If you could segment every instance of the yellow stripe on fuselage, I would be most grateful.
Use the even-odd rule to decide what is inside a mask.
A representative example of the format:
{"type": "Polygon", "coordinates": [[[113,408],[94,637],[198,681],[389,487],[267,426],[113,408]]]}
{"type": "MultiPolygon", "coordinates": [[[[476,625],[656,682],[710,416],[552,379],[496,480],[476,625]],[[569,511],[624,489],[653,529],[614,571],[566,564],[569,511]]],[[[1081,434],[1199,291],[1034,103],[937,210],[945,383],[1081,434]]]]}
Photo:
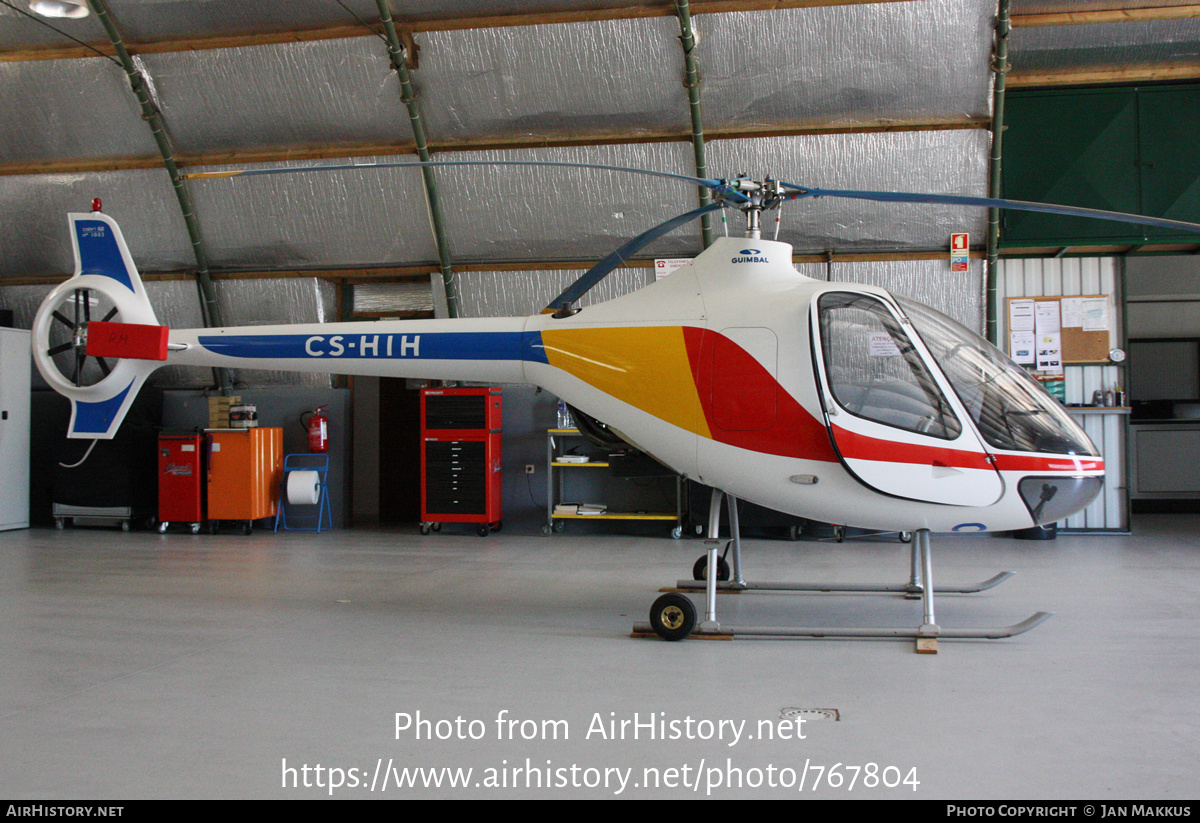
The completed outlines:
{"type": "Polygon", "coordinates": [[[548,363],[576,377],[608,395],[678,427],[705,437],[711,437],[698,394],[681,327],[624,327],[618,328],[564,329],[541,331],[548,363]]]}

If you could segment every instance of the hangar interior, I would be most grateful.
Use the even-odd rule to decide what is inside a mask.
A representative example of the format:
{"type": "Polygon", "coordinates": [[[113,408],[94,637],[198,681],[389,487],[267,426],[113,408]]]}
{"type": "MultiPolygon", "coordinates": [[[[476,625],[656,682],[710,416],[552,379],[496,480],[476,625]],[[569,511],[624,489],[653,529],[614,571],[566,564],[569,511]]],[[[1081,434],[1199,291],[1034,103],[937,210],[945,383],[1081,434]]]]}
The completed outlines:
{"type": "MultiPolygon", "coordinates": [[[[991,229],[988,209],[822,198],[784,206],[777,231],[802,275],[879,286],[929,305],[1005,347],[1012,299],[1102,297],[1108,309],[1103,357],[1065,363],[1062,395],[1107,460],[1106,491],[1044,542],[989,535],[937,535],[938,578],[964,583],[1010,568],[1020,576],[995,590],[938,601],[945,624],[1004,625],[1040,607],[1059,614],[1035,631],[1010,640],[946,642],[935,657],[893,640],[662,641],[628,638],[659,588],[686,574],[702,547],[657,523],[577,522],[546,536],[547,430],[555,426],[556,398],[527,386],[504,385],[503,531],[480,539],[469,528],[419,535],[414,500],[415,382],[402,380],[170,366],[156,372],[144,394],[144,430],[203,426],[209,396],[236,395],[257,404],[263,425],[283,428],[286,452],[304,450],[301,415],[328,406],[334,531],[211,535],[52,527],[53,483],[87,446],[61,438],[69,410],[34,370],[29,507],[33,528],[2,532],[0,722],[14,753],[0,771],[0,793],[10,797],[365,797],[376,766],[493,768],[506,784],[394,788],[392,796],[618,796],[609,778],[637,772],[624,796],[683,796],[714,761],[726,767],[712,796],[857,797],[829,772],[796,790],[804,764],[891,767],[904,779],[860,790],[874,797],[1190,798],[1197,794],[1196,611],[1195,418],[1200,417],[1199,234],[1003,211],[991,229]],[[635,715],[671,720],[768,722],[780,738],[617,737],[593,726],[635,715]],[[479,720],[485,733],[420,739],[397,723],[419,711],[425,720],[479,720]],[[967,270],[951,270],[949,237],[970,235],[967,270]],[[1091,398],[1124,386],[1134,407],[1095,408],[1091,398]],[[800,716],[809,736],[786,740],[786,724],[800,716]],[[793,785],[765,785],[769,765],[793,785]],[[538,726],[502,727],[500,713],[538,726]]],[[[457,0],[453,2],[90,0],[86,17],[48,17],[8,0],[0,4],[0,197],[6,231],[0,263],[0,305],[14,329],[30,329],[45,294],[76,271],[66,214],[88,211],[94,197],[121,227],[160,322],[174,328],[533,314],[624,240],[698,205],[695,186],[567,165],[394,167],[405,160],[537,162],[631,167],[694,177],[782,176],[816,187],[1004,197],[1198,220],[1199,8],[1182,0],[910,0],[677,0],[457,0]],[[332,166],[320,173],[188,178],[196,173],[332,166]]],[[[745,511],[747,562],[760,579],[904,580],[909,548],[893,538],[779,540],[770,512],[745,511]]],[[[726,597],[728,619],[763,624],[911,624],[921,607],[899,597],[823,594],[726,597]]],[[[591,306],[655,282],[655,259],[695,257],[724,226],[693,222],[648,244],[581,300],[591,306]]],[[[106,490],[152,488],[134,468],[117,465],[133,446],[120,440],[95,448],[106,490]]],[[[633,508],[672,506],[674,485],[661,479],[625,486],[633,508]]],[[[691,500],[701,523],[707,491],[694,487],[691,500]]]]}

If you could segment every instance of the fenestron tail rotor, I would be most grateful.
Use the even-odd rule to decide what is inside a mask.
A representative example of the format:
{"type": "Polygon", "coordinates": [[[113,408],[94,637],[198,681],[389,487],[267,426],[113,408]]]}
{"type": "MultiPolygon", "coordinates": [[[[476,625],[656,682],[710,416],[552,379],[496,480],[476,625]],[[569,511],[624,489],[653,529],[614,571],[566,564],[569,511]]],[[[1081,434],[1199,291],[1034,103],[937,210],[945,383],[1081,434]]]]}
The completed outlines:
{"type": "Polygon", "coordinates": [[[50,386],[71,400],[72,414],[68,438],[112,438],[144,380],[166,360],[167,328],[159,325],[117,224],[97,210],[90,214],[69,214],[77,267],[76,275],[51,291],[35,316],[33,326],[33,361],[50,386]]]}
{"type": "Polygon", "coordinates": [[[63,295],[58,307],[50,311],[52,322],[45,342],[46,354],[64,379],[77,387],[95,385],[112,373],[112,365],[107,358],[87,354],[88,333],[94,315],[99,315],[103,324],[120,318],[119,309],[98,290],[77,288],[63,295]]]}

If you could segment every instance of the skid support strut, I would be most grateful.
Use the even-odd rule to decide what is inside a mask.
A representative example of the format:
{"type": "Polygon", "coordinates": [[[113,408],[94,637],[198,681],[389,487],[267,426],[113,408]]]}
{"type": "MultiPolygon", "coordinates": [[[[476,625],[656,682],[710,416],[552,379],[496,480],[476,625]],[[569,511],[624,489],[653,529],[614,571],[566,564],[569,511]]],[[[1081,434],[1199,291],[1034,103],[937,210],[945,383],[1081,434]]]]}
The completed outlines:
{"type": "Polygon", "coordinates": [[[743,580],[736,499],[714,488],[709,515],[706,563],[695,568],[703,571],[704,580],[682,580],[655,601],[650,613],[650,624],[634,625],[634,636],[657,635],[666,639],[678,640],[693,634],[699,637],[728,639],[738,635],[825,638],[914,638],[919,653],[937,653],[938,639],[996,639],[1015,636],[1036,627],[1050,617],[1052,613],[1038,612],[1020,623],[996,628],[948,629],[936,624],[935,593],[974,593],[992,588],[1012,576],[1012,572],[1004,572],[972,586],[934,588],[930,531],[925,529],[915,532],[912,546],[910,580],[904,585],[774,583],[749,583],[743,580]],[[882,627],[722,627],[717,618],[717,595],[718,591],[730,593],[761,591],[895,593],[922,600],[922,624],[916,628],[882,627]],[[732,567],[721,568],[725,561],[717,554],[723,545],[718,536],[722,501],[728,504],[731,532],[725,551],[732,554],[732,567]],[[705,592],[704,620],[697,625],[695,609],[686,594],[705,592]],[[723,573],[733,580],[719,580],[723,573]]]}

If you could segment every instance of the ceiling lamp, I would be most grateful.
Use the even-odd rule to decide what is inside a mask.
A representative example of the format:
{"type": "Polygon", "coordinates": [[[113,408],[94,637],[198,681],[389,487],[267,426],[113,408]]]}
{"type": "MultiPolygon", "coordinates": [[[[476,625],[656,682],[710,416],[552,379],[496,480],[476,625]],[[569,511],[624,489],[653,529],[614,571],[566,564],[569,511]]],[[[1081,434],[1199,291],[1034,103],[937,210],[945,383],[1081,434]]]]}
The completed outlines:
{"type": "Polygon", "coordinates": [[[86,0],[30,0],[29,6],[32,11],[45,17],[68,18],[75,19],[85,17],[90,13],[86,0]]]}

